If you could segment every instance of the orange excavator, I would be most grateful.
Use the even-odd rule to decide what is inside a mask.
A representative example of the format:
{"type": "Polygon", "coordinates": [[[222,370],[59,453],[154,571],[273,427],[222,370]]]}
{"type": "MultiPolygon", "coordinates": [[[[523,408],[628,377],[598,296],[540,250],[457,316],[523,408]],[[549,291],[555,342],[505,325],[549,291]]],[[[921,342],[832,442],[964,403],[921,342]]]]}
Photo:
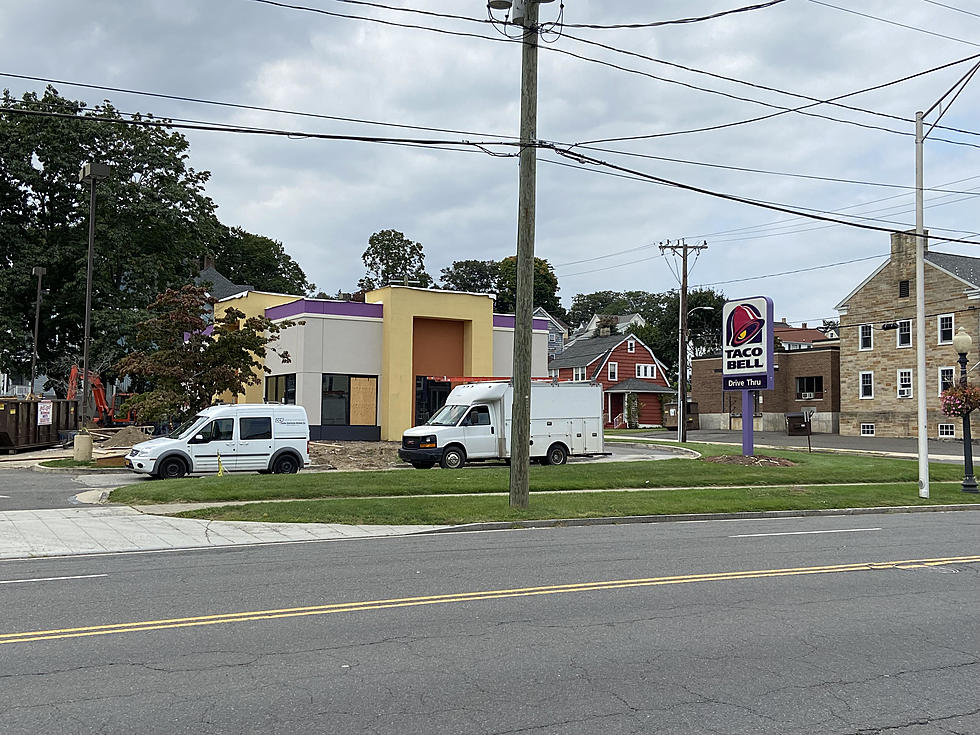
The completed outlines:
{"type": "MultiPolygon", "coordinates": [[[[129,426],[136,425],[137,421],[134,411],[123,412],[120,407],[133,393],[116,393],[110,406],[107,398],[105,389],[98,374],[92,371],[88,371],[89,383],[97,414],[93,419],[98,426],[105,428],[119,426],[129,426]]],[[[68,382],[67,400],[72,400],[76,399],[81,390],[82,380],[82,370],[75,364],[71,369],[68,382]]]]}

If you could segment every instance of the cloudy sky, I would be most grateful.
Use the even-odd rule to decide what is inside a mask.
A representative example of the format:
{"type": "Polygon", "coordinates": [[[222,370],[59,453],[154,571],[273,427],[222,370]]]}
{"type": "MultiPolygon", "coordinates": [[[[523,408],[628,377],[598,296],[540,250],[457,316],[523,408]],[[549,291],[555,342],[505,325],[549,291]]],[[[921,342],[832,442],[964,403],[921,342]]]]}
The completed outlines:
{"type": "MultiPolygon", "coordinates": [[[[620,167],[724,194],[904,230],[913,225],[914,111],[929,108],[969,71],[975,59],[940,71],[920,73],[980,53],[980,10],[972,0],[789,0],[716,19],[643,28],[585,28],[702,17],[765,0],[566,0],[560,19],[540,51],[538,138],[620,167]],[[915,75],[919,77],[840,101],[861,110],[822,105],[780,112],[915,75]]],[[[324,134],[506,142],[519,133],[520,46],[486,21],[485,0],[4,0],[0,9],[0,73],[60,80],[63,95],[95,104],[107,98],[123,112],[152,112],[155,116],[324,134]],[[84,88],[69,83],[105,86],[279,110],[284,114],[84,88]],[[404,12],[407,9],[464,16],[460,19],[404,12]]],[[[436,278],[454,259],[502,259],[516,251],[518,160],[478,151],[189,131],[191,166],[213,172],[208,191],[225,223],[280,240],[319,288],[331,293],[355,289],[368,236],[392,227],[424,245],[427,269],[436,278]]],[[[709,245],[692,267],[691,285],[708,284],[732,297],[771,295],[779,318],[816,324],[888,254],[888,233],[819,222],[659,184],[597,164],[581,164],[543,149],[538,163],[536,254],[553,264],[566,308],[577,293],[677,288],[673,261],[661,256],[658,243],[684,239],[709,245]]],[[[977,245],[938,243],[938,236],[979,240],[975,192],[980,191],[980,79],[971,82],[945,113],[925,146],[926,225],[933,233],[932,249],[974,254],[977,245]]],[[[17,95],[45,84],[4,75],[0,83],[17,95]]],[[[540,6],[543,23],[559,20],[560,2],[540,6]]]]}

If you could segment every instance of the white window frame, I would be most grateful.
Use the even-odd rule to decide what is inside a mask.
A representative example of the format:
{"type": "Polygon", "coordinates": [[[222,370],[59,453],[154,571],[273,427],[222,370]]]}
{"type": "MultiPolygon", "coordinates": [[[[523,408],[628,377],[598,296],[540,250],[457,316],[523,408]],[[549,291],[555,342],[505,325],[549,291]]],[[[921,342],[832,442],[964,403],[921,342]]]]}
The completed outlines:
{"type": "Polygon", "coordinates": [[[896,348],[910,348],[912,345],[912,324],[911,320],[900,320],[898,323],[898,328],[896,331],[896,348]],[[902,325],[908,325],[908,341],[905,343],[902,342],[902,325]]]}
{"type": "Polygon", "coordinates": [[[955,366],[940,366],[938,369],[938,391],[937,395],[942,395],[943,387],[943,371],[949,371],[950,375],[949,385],[952,386],[956,384],[956,370],[955,366]]]}
{"type": "Polygon", "coordinates": [[[896,395],[899,397],[913,398],[913,390],[912,369],[898,369],[896,372],[896,395]],[[903,388],[907,388],[909,392],[908,396],[902,396],[901,392],[903,388]],[[903,380],[903,375],[907,375],[907,381],[903,380]]]}
{"type": "Polygon", "coordinates": [[[875,432],[876,426],[874,423],[860,423],[860,436],[875,436],[875,432]]]}
{"type": "Polygon", "coordinates": [[[609,362],[607,365],[607,376],[609,381],[618,382],[618,362],[609,362]]]}
{"type": "Polygon", "coordinates": [[[587,367],[573,367],[573,381],[578,382],[583,382],[587,381],[587,367]]]}
{"type": "Polygon", "coordinates": [[[627,341],[627,349],[628,353],[635,353],[635,344],[636,346],[635,340],[631,339],[627,341]]]}
{"type": "Polygon", "coordinates": [[[859,371],[859,399],[864,400],[870,400],[874,399],[874,371],[859,371]],[[870,383],[871,391],[870,395],[863,395],[864,376],[868,374],[871,378],[870,383]]]}
{"type": "Polygon", "coordinates": [[[955,335],[955,316],[952,312],[945,314],[937,315],[937,336],[938,340],[937,344],[951,344],[953,335],[955,335]],[[950,319],[950,338],[945,340],[942,337],[942,320],[946,318],[950,319]]]}
{"type": "Polygon", "coordinates": [[[863,324],[859,326],[859,351],[869,351],[873,350],[873,324],[863,324]],[[865,327],[867,329],[868,343],[867,347],[863,347],[865,327]]]}
{"type": "Polygon", "coordinates": [[[558,379],[559,377],[559,370],[557,369],[550,369],[549,372],[549,376],[553,379],[558,379]]]}
{"type": "Polygon", "coordinates": [[[941,438],[955,438],[956,434],[955,430],[956,426],[955,423],[939,423],[937,436],[941,438]],[[944,434],[944,429],[949,432],[944,434]]]}
{"type": "Polygon", "coordinates": [[[656,378],[657,373],[656,370],[656,364],[637,363],[635,366],[635,377],[640,378],[648,378],[652,379],[656,378]]]}

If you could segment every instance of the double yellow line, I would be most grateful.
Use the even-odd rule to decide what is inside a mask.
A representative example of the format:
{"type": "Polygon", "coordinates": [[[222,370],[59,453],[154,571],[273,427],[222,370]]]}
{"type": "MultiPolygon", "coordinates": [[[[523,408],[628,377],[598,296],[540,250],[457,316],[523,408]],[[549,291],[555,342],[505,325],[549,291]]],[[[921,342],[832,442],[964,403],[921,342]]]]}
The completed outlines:
{"type": "Polygon", "coordinates": [[[980,562],[980,555],[970,556],[878,562],[865,562],[836,565],[741,571],[616,580],[495,590],[353,602],[168,619],[164,619],[17,633],[0,634],[0,644],[18,643],[147,631],[306,616],[497,599],[666,585],[822,574],[930,567],[980,562]]]}

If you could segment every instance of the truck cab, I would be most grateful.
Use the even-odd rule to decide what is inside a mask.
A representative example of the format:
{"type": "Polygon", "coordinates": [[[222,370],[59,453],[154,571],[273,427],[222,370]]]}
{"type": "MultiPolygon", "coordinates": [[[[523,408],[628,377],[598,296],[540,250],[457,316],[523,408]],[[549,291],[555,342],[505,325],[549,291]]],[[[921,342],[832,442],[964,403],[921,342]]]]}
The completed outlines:
{"type": "Polygon", "coordinates": [[[428,469],[439,463],[443,468],[452,469],[460,467],[467,460],[481,460],[497,458],[499,454],[497,427],[500,413],[499,401],[494,403],[454,404],[447,403],[423,425],[407,430],[404,434],[399,456],[418,469],[428,469]]]}

